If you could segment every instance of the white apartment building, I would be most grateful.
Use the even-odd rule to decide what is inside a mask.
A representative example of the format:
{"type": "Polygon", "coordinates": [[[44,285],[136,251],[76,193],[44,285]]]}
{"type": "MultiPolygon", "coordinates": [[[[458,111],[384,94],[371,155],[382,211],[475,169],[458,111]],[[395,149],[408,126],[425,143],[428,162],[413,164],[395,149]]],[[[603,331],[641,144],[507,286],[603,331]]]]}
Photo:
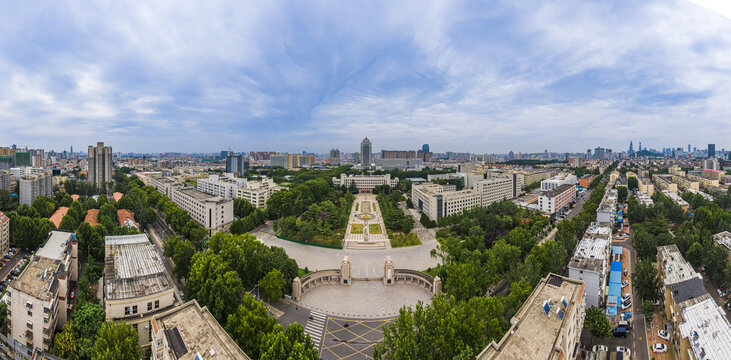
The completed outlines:
{"type": "Polygon", "coordinates": [[[21,178],[19,182],[20,204],[31,206],[36,197],[41,196],[53,197],[53,178],[51,170],[47,170],[42,173],[21,178]]]}
{"type": "Polygon", "coordinates": [[[676,205],[680,206],[683,210],[687,212],[689,208],[689,203],[676,193],[672,192],[668,190],[662,190],[662,194],[671,199],[676,205]]]}
{"type": "Polygon", "coordinates": [[[609,226],[613,226],[613,223],[616,219],[616,212],[618,196],[618,191],[615,189],[607,189],[602,200],[597,209],[597,222],[602,225],[609,224],[609,226]]]}
{"type": "Polygon", "coordinates": [[[6,215],[0,211],[0,254],[5,254],[9,251],[10,237],[10,218],[6,215]]]}
{"type": "Polygon", "coordinates": [[[611,238],[612,234],[610,226],[604,227],[594,223],[589,226],[582,239],[577,245],[573,256],[568,263],[569,278],[579,280],[584,282],[586,286],[586,305],[599,307],[603,305],[603,301],[610,267],[611,255],[611,238]]]}
{"type": "Polygon", "coordinates": [[[651,206],[655,203],[652,199],[646,192],[642,191],[638,191],[636,196],[637,200],[640,205],[649,206],[651,206]]]}
{"type": "Polygon", "coordinates": [[[237,190],[243,186],[248,181],[245,179],[233,177],[233,173],[228,176],[221,177],[218,175],[209,175],[209,179],[201,179],[197,181],[196,188],[201,191],[211,195],[228,199],[234,199],[237,195],[237,190]]]}
{"type": "Polygon", "coordinates": [[[193,300],[155,316],[151,323],[153,334],[154,344],[152,348],[152,360],[165,360],[230,359],[248,360],[250,359],[238,346],[211,314],[207,307],[200,307],[196,300],[193,300]]]}
{"type": "Polygon", "coordinates": [[[165,177],[153,177],[149,179],[150,186],[156,187],[154,188],[163,195],[169,197],[167,198],[172,198],[173,187],[179,184],[175,181],[169,178],[165,177]]]}
{"type": "Polygon", "coordinates": [[[168,279],[162,260],[154,247],[145,234],[137,234],[121,236],[105,236],[104,301],[104,306],[107,321],[122,321],[133,327],[138,333],[140,346],[144,347],[149,346],[153,338],[153,328],[151,324],[153,316],[174,306],[175,302],[173,286],[168,279]]]}
{"type": "Polygon", "coordinates": [[[511,328],[497,344],[494,340],[477,356],[477,360],[512,360],[516,359],[535,360],[569,360],[576,359],[584,320],[586,307],[584,285],[581,281],[576,280],[551,273],[541,280],[519,310],[511,320],[511,328]]]}
{"type": "Polygon", "coordinates": [[[9,170],[0,170],[0,190],[5,190],[9,192],[11,191],[12,185],[12,176],[9,170]]]}
{"type": "Polygon", "coordinates": [[[241,187],[237,191],[236,197],[244,199],[257,208],[266,208],[267,201],[272,194],[280,189],[274,182],[273,179],[264,177],[259,181],[251,181],[247,182],[241,187]]]}
{"type": "Polygon", "coordinates": [[[515,193],[515,187],[512,178],[491,178],[477,183],[474,188],[457,191],[454,190],[454,185],[449,186],[430,183],[426,183],[412,186],[411,200],[415,207],[425,214],[432,220],[436,221],[439,217],[446,217],[479,206],[487,207],[494,202],[513,198],[515,193]]]}
{"type": "Polygon", "coordinates": [[[393,188],[398,184],[399,180],[398,178],[391,178],[391,174],[379,175],[347,175],[341,172],[340,178],[334,177],[332,179],[333,186],[344,186],[348,189],[353,182],[360,192],[372,192],[376,186],[388,185],[393,188]]]}
{"type": "Polygon", "coordinates": [[[200,224],[209,231],[210,236],[220,231],[227,231],[233,219],[233,201],[220,197],[214,197],[210,195],[191,187],[181,187],[179,184],[171,188],[172,194],[171,200],[180,207],[188,212],[193,220],[200,224]]]}
{"type": "Polygon", "coordinates": [[[538,204],[540,211],[546,214],[555,214],[563,209],[576,199],[576,185],[565,184],[541,194],[538,198],[538,204]]]}
{"type": "Polygon", "coordinates": [[[681,360],[692,353],[695,359],[721,359],[728,358],[731,354],[731,324],[727,318],[723,309],[717,305],[713,298],[709,297],[697,303],[682,308],[680,316],[683,320],[679,325],[679,330],[683,345],[680,349],[687,348],[687,354],[681,354],[681,360]]]}
{"type": "Polygon", "coordinates": [[[541,190],[545,192],[545,191],[549,191],[557,188],[562,185],[574,185],[578,184],[578,178],[574,174],[564,173],[555,176],[549,179],[543,180],[541,182],[541,190]]]}
{"type": "Polygon", "coordinates": [[[22,167],[18,167],[10,168],[9,173],[17,180],[18,180],[24,177],[35,175],[45,174],[47,170],[41,167],[33,167],[26,166],[22,167]]]}
{"type": "Polygon", "coordinates": [[[7,312],[9,336],[31,349],[39,349],[47,352],[52,346],[52,340],[56,329],[60,329],[67,322],[67,304],[69,292],[69,283],[78,281],[77,243],[75,235],[71,232],[54,230],[50,232],[46,241],[31,258],[23,271],[10,285],[7,290],[8,302],[8,308],[7,312]]]}

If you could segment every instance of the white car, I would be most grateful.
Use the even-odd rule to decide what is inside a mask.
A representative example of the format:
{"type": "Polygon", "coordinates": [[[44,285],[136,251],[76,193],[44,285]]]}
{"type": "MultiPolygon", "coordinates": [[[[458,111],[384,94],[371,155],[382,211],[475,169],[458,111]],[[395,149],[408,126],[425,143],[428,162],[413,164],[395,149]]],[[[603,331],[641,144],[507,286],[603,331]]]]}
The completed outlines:
{"type": "Polygon", "coordinates": [[[652,346],[652,351],[655,353],[663,353],[667,352],[667,347],[665,344],[659,343],[657,343],[652,346]]]}
{"type": "Polygon", "coordinates": [[[602,351],[608,352],[608,347],[604,345],[594,345],[592,349],[593,352],[596,353],[601,350],[602,351]]]}
{"type": "Polygon", "coordinates": [[[624,302],[630,299],[631,297],[630,293],[627,293],[622,296],[622,301],[624,302]]]}
{"type": "Polygon", "coordinates": [[[621,305],[621,309],[624,310],[626,310],[630,308],[632,304],[630,303],[632,302],[626,302],[621,305]]]}
{"type": "Polygon", "coordinates": [[[626,353],[630,358],[631,354],[631,350],[625,347],[621,346],[617,346],[616,351],[616,352],[621,353],[619,352],[626,353]]]}
{"type": "Polygon", "coordinates": [[[669,334],[664,330],[660,329],[657,333],[659,338],[666,340],[669,340],[670,338],[669,334]]]}
{"type": "Polygon", "coordinates": [[[621,287],[622,288],[624,288],[629,285],[629,284],[628,280],[626,280],[622,282],[621,287]]]}

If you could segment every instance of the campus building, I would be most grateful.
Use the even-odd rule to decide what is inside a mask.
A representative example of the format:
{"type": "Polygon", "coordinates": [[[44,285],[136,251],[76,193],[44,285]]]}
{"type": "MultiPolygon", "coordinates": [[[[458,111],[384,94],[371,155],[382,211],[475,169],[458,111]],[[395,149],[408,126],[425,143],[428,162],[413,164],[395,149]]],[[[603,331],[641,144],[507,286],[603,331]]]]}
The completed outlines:
{"type": "Polygon", "coordinates": [[[376,186],[380,186],[387,185],[393,188],[398,184],[399,180],[397,177],[391,178],[391,174],[377,175],[347,175],[341,172],[340,178],[334,177],[332,179],[333,186],[337,187],[342,186],[349,188],[353,182],[360,192],[372,192],[376,186]]]}
{"type": "Polygon", "coordinates": [[[517,313],[511,320],[511,328],[497,344],[494,340],[478,355],[477,360],[512,360],[516,359],[535,360],[551,360],[576,359],[585,315],[585,287],[584,282],[549,273],[546,278],[542,279],[517,313]]]}
{"type": "Polygon", "coordinates": [[[299,168],[299,167],[315,165],[315,155],[311,155],[291,154],[287,153],[285,154],[279,154],[271,156],[271,165],[274,167],[281,167],[287,169],[299,168]]]}
{"type": "Polygon", "coordinates": [[[247,360],[251,359],[238,346],[211,314],[207,307],[200,307],[196,300],[192,300],[186,303],[154,316],[151,322],[153,334],[152,360],[187,360],[210,359],[234,359],[247,360]]]}
{"type": "Polygon", "coordinates": [[[178,184],[177,182],[169,178],[165,177],[153,177],[149,178],[150,187],[151,186],[155,187],[157,191],[161,193],[161,194],[170,198],[172,197],[172,193],[174,186],[178,184]]]}
{"type": "Polygon", "coordinates": [[[562,185],[575,185],[579,182],[577,177],[572,174],[564,173],[555,176],[549,179],[541,181],[541,190],[545,192],[555,189],[562,185]]]}
{"type": "Polygon", "coordinates": [[[154,315],[172,307],[175,303],[173,286],[170,282],[160,256],[145,234],[130,235],[105,237],[104,298],[104,307],[107,321],[122,321],[133,327],[138,333],[140,346],[149,346],[153,337],[151,322],[154,315]]]}
{"type": "Polygon", "coordinates": [[[181,208],[189,213],[192,219],[200,224],[208,231],[210,236],[220,231],[227,231],[233,221],[233,200],[212,196],[196,189],[191,187],[183,187],[179,184],[172,187],[172,195],[171,200],[181,208]]]}
{"type": "Polygon", "coordinates": [[[7,312],[9,336],[29,348],[48,352],[52,346],[52,340],[56,330],[61,328],[67,321],[67,305],[70,288],[70,283],[75,283],[78,279],[77,243],[75,235],[71,232],[52,230],[45,242],[30,259],[24,270],[9,286],[6,294],[8,298],[8,308],[7,312]]]}
{"type": "Polygon", "coordinates": [[[586,286],[586,305],[599,307],[604,304],[604,299],[611,258],[611,238],[612,234],[611,227],[607,226],[606,227],[593,223],[589,227],[582,238],[577,245],[573,256],[568,263],[568,274],[569,278],[579,280],[584,282],[586,286]]]}
{"type": "Polygon", "coordinates": [[[411,200],[415,207],[434,221],[441,217],[446,217],[479,206],[486,207],[495,202],[507,199],[511,199],[515,197],[516,191],[513,181],[513,177],[507,178],[492,178],[478,182],[473,188],[456,191],[455,185],[442,185],[431,183],[425,183],[412,186],[411,200]]]}
{"type": "Polygon", "coordinates": [[[265,177],[258,181],[248,181],[241,187],[237,189],[236,197],[244,199],[257,208],[266,208],[267,201],[272,194],[280,189],[274,182],[273,179],[265,177]]]}
{"type": "Polygon", "coordinates": [[[564,184],[542,194],[538,198],[538,205],[541,212],[548,214],[554,214],[565,208],[576,199],[576,185],[564,184]]]}
{"type": "Polygon", "coordinates": [[[197,181],[196,188],[201,191],[210,195],[227,199],[234,199],[237,195],[237,190],[245,184],[248,180],[241,178],[236,178],[231,174],[227,174],[222,177],[218,175],[209,175],[209,179],[201,179],[197,181]]]}
{"type": "Polygon", "coordinates": [[[27,176],[20,179],[19,184],[19,190],[20,196],[19,198],[20,204],[31,206],[36,197],[40,196],[53,197],[53,178],[51,169],[39,174],[27,176]]]}

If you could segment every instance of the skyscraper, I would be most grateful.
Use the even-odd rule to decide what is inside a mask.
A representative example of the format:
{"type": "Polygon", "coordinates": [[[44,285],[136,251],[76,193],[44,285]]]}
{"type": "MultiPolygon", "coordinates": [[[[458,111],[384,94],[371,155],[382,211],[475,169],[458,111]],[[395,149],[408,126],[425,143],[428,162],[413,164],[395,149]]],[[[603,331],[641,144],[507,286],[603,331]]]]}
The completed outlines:
{"type": "Polygon", "coordinates": [[[370,140],[366,137],[360,144],[361,165],[364,167],[369,167],[372,163],[372,144],[370,140]]]}
{"type": "Polygon", "coordinates": [[[633,144],[632,140],[631,142],[630,140],[629,151],[628,149],[628,154],[631,155],[634,153],[633,144]]]}
{"type": "Polygon", "coordinates": [[[691,144],[688,144],[688,151],[690,154],[691,150],[691,144]]]}
{"type": "Polygon", "coordinates": [[[715,144],[708,144],[708,157],[710,158],[715,157],[715,144]]]}
{"type": "Polygon", "coordinates": [[[508,154],[508,161],[510,161],[515,159],[515,155],[513,151],[510,151],[508,154]]]}
{"type": "Polygon", "coordinates": [[[88,146],[88,178],[92,185],[96,186],[97,188],[101,188],[104,184],[112,181],[112,146],[107,146],[105,147],[103,142],[98,142],[96,147],[92,146],[88,146]]]}
{"type": "Polygon", "coordinates": [[[424,144],[423,143],[422,148],[423,153],[427,153],[430,152],[430,148],[429,144],[424,144]]]}
{"type": "Polygon", "coordinates": [[[226,173],[233,173],[239,175],[239,177],[244,177],[245,171],[245,163],[243,155],[239,154],[228,153],[226,159],[226,173]]]}
{"type": "Polygon", "coordinates": [[[73,146],[70,146],[70,154],[72,158],[73,156],[73,146]]]}
{"type": "Polygon", "coordinates": [[[332,149],[330,150],[329,159],[329,163],[335,165],[339,165],[340,163],[340,153],[339,149],[332,149]]]}

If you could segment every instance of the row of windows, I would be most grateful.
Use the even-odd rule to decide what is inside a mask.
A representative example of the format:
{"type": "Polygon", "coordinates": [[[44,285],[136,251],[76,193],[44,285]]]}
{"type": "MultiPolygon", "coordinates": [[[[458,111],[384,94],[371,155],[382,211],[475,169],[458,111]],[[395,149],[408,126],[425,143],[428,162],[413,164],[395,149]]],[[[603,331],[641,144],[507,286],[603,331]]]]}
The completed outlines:
{"type": "MultiPolygon", "coordinates": [[[[125,309],[125,315],[136,314],[138,313],[138,308],[137,304],[132,306],[126,306],[125,309]]],[[[153,302],[148,302],[147,305],[147,311],[152,311],[153,309],[153,302]]],[[[160,307],[159,300],[155,300],[154,303],[154,309],[158,309],[160,307]]]]}

